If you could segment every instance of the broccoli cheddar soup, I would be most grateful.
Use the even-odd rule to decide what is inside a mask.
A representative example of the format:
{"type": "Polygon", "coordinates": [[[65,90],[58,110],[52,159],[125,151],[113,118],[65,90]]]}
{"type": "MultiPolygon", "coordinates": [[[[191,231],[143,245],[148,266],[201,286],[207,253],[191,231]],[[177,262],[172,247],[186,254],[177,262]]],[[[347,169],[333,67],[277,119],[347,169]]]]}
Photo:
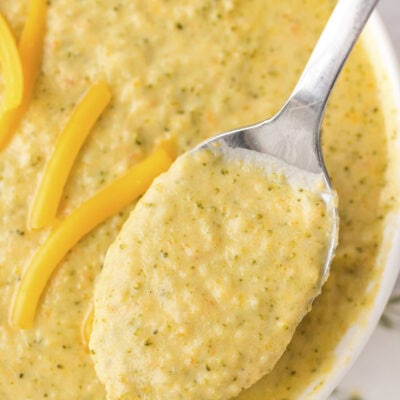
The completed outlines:
{"type": "MultiPolygon", "coordinates": [[[[0,0],[0,11],[11,33],[5,41],[6,24],[0,30],[2,51],[15,56],[19,50],[24,80],[24,96],[19,109],[4,110],[10,86],[5,78],[18,75],[16,67],[0,56],[0,141],[6,136],[0,155],[0,400],[76,399],[81,400],[106,400],[104,383],[108,379],[120,389],[136,381],[157,382],[146,361],[131,355],[119,357],[124,349],[115,330],[115,369],[112,377],[106,357],[94,350],[99,321],[95,310],[94,336],[88,349],[87,316],[93,302],[95,281],[101,287],[110,268],[104,256],[153,178],[168,168],[167,155],[154,167],[165,142],[182,154],[213,134],[260,121],[275,113],[290,93],[336,1],[327,0],[218,0],[98,0],[90,2],[63,0],[38,1],[20,0],[0,0]],[[61,182],[56,214],[33,225],[31,212],[57,194],[55,182],[61,182]],[[86,127],[91,129],[82,145],[59,138],[86,127]],[[107,86],[110,96],[103,90],[104,104],[99,107],[98,81],[107,86]],[[42,47],[34,28],[40,26],[39,15],[45,28],[42,47]],[[13,129],[4,122],[12,116],[18,120],[13,129]],[[61,167],[51,171],[51,160],[61,167]],[[137,362],[137,375],[129,369],[137,362]]],[[[392,164],[388,151],[397,133],[388,131],[374,68],[362,42],[356,46],[334,90],[323,124],[323,152],[339,201],[340,228],[339,243],[328,281],[313,306],[296,330],[282,356],[268,367],[258,359],[247,363],[244,377],[254,374],[258,381],[246,389],[217,393],[215,398],[237,394],[239,400],[293,400],[331,368],[336,346],[347,329],[371,303],[379,272],[378,254],[381,248],[384,219],[394,205],[387,172],[392,164]]],[[[162,344],[170,353],[168,381],[152,399],[173,399],[167,389],[174,385],[173,372],[177,370],[176,385],[186,385],[193,375],[182,376],[183,366],[171,363],[178,350],[174,342],[162,344]]],[[[218,380],[213,364],[200,372],[218,380]]],[[[255,218],[249,222],[255,230],[261,229],[264,220],[255,218]]],[[[122,389],[108,398],[132,398],[122,389]]],[[[142,218],[140,203],[131,216],[142,218]]],[[[123,232],[136,225],[131,217],[123,232]]],[[[258,202],[248,191],[249,202],[258,202]]],[[[229,369],[225,377],[236,378],[229,369]]],[[[255,347],[244,354],[255,354],[255,347]]],[[[226,225],[219,233],[227,234],[226,225]]]]}

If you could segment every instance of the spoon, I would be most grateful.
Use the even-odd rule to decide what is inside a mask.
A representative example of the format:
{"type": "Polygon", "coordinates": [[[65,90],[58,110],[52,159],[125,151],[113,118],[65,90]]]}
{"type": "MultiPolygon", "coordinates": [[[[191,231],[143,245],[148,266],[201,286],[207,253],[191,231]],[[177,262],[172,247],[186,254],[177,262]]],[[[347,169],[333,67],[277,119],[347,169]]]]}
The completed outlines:
{"type": "Polygon", "coordinates": [[[339,0],[298,82],[289,98],[281,110],[272,118],[250,126],[223,133],[205,141],[195,148],[192,152],[217,146],[227,150],[240,148],[275,157],[299,169],[308,174],[321,174],[325,186],[321,191],[322,197],[332,214],[332,224],[331,235],[325,262],[321,271],[321,287],[327,279],[337,243],[339,224],[335,195],[324,163],[321,146],[321,124],[328,99],[337,78],[350,52],[374,8],[379,0],[339,0]]]}

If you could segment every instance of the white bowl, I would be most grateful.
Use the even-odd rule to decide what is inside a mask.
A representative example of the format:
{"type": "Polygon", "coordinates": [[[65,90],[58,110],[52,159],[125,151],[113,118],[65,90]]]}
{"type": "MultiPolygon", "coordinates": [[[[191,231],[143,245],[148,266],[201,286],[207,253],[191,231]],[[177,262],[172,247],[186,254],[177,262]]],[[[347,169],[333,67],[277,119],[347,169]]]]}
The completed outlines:
{"type": "MultiPolygon", "coordinates": [[[[324,375],[320,376],[308,387],[299,400],[322,400],[327,398],[337,386],[355,361],[367,343],[377,324],[395,284],[399,272],[400,258],[400,209],[388,216],[385,229],[383,243],[379,257],[384,266],[379,282],[380,286],[377,292],[372,305],[348,330],[336,349],[336,357],[332,369],[324,375]]],[[[397,61],[392,45],[385,28],[376,11],[372,16],[363,34],[363,38],[367,44],[367,50],[373,63],[382,94],[381,99],[384,110],[387,128],[400,133],[400,76],[397,61]]],[[[394,148],[392,143],[391,152],[396,158],[397,168],[400,172],[400,136],[398,135],[394,148]]],[[[391,178],[400,186],[400,173],[394,172],[391,178]]]]}

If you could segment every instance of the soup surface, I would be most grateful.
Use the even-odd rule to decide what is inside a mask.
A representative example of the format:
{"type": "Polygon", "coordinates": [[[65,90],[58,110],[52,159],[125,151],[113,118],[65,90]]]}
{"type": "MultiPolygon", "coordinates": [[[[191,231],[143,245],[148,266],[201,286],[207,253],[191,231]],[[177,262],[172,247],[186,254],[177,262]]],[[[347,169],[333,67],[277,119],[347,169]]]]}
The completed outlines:
{"type": "Polygon", "coordinates": [[[229,399],[257,381],[271,370],[286,348],[298,324],[310,308],[310,301],[319,294],[323,271],[330,246],[335,202],[325,203],[322,196],[325,187],[322,175],[304,172],[272,157],[255,155],[252,151],[222,148],[186,154],[178,159],[168,172],[159,177],[138,203],[106,256],[104,267],[95,288],[95,317],[90,345],[98,377],[106,384],[108,399],[119,399],[122,395],[144,399],[229,399]]]}
{"type": "MultiPolygon", "coordinates": [[[[102,267],[106,250],[114,240],[133,206],[129,207],[94,230],[69,252],[54,274],[43,296],[33,329],[22,331],[9,327],[8,316],[13,294],[27,264],[48,234],[48,230],[30,231],[26,228],[28,212],[45,164],[53,151],[56,139],[82,94],[96,81],[105,79],[112,91],[114,99],[91,133],[77,160],[63,194],[59,214],[64,216],[149,153],[159,138],[172,137],[177,141],[180,154],[193,147],[207,136],[264,119],[278,110],[293,87],[335,2],[330,0],[226,0],[217,2],[209,0],[97,0],[93,2],[62,0],[50,0],[42,70],[30,108],[11,143],[0,155],[0,399],[100,400],[105,398],[104,388],[96,376],[91,358],[81,341],[81,323],[92,300],[94,282],[102,267]]],[[[329,370],[336,346],[343,333],[369,304],[378,268],[377,257],[382,239],[383,220],[392,205],[385,194],[389,142],[373,68],[362,46],[358,45],[337,83],[323,125],[323,148],[327,166],[339,195],[341,226],[339,245],[329,279],[313,308],[299,327],[290,345],[271,373],[238,397],[242,400],[296,399],[312,380],[329,370]]],[[[21,34],[29,5],[27,0],[0,0],[0,10],[8,19],[17,37],[21,34]]]]}

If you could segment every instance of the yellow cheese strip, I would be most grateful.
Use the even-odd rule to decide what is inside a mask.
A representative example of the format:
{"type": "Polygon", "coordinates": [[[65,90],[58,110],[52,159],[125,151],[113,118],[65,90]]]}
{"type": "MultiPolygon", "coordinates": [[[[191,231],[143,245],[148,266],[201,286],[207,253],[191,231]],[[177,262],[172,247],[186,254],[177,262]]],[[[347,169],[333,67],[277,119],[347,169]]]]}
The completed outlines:
{"type": "Polygon", "coordinates": [[[24,80],[23,97],[20,105],[16,108],[3,113],[0,117],[0,150],[4,148],[17,128],[29,105],[40,69],[43,50],[43,44],[46,28],[47,0],[31,0],[28,16],[19,43],[19,52],[21,60],[24,80]]]}
{"type": "Polygon", "coordinates": [[[112,97],[107,85],[102,81],[92,86],[73,112],[65,128],[58,138],[54,151],[46,167],[32,205],[28,223],[29,228],[38,229],[47,226],[55,219],[57,211],[64,187],[76,157],[90,131],[100,115],[104,110],[112,97]]]}
{"type": "Polygon", "coordinates": [[[35,83],[39,74],[41,64],[43,49],[43,44],[46,28],[47,4],[47,0],[31,0],[28,16],[22,33],[19,42],[19,50],[22,62],[24,74],[24,97],[31,97],[35,83]]]}
{"type": "Polygon", "coordinates": [[[37,251],[22,278],[15,295],[10,314],[11,324],[22,329],[29,329],[33,324],[35,315],[39,300],[52,273],[67,253],[81,238],[98,225],[128,205],[145,192],[155,178],[170,167],[172,161],[171,156],[161,147],[142,162],[132,168],[123,176],[117,179],[108,186],[99,192],[92,198],[84,203],[67,217],[52,231],[47,239],[37,251]]]}
{"type": "Polygon", "coordinates": [[[4,75],[3,79],[5,88],[4,93],[2,93],[2,102],[0,105],[0,114],[7,111],[15,108],[19,106],[22,100],[24,85],[23,74],[21,61],[14,37],[7,22],[0,12],[0,59],[1,71],[4,75]]]}
{"type": "Polygon", "coordinates": [[[89,347],[89,342],[92,330],[94,318],[94,308],[93,303],[90,303],[89,307],[85,316],[82,324],[81,333],[82,341],[86,349],[90,348],[89,347]]]}
{"type": "Polygon", "coordinates": [[[174,159],[178,156],[178,149],[177,140],[175,136],[176,135],[170,135],[168,136],[163,138],[157,141],[155,145],[156,148],[164,148],[170,156],[174,159]]]}

